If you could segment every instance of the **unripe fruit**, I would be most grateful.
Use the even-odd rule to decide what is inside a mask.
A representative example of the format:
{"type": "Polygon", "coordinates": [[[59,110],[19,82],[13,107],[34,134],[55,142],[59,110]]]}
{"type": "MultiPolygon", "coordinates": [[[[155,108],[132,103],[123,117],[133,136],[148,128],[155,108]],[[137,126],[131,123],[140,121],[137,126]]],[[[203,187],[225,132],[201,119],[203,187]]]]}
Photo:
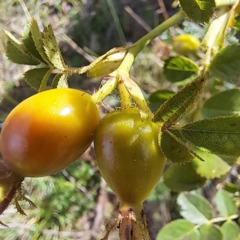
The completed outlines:
{"type": "Polygon", "coordinates": [[[95,135],[94,143],[96,159],[101,173],[103,177],[118,197],[121,203],[122,204],[137,205],[141,205],[155,187],[160,179],[166,160],[158,144],[158,126],[149,119],[142,120],[138,109],[127,109],[125,110],[112,112],[104,117],[100,122],[95,135]]]}
{"type": "Polygon", "coordinates": [[[197,38],[192,35],[188,34],[182,34],[184,35],[180,35],[175,38],[173,44],[173,49],[177,52],[181,54],[183,54],[196,53],[200,46],[200,42],[197,38]]]}

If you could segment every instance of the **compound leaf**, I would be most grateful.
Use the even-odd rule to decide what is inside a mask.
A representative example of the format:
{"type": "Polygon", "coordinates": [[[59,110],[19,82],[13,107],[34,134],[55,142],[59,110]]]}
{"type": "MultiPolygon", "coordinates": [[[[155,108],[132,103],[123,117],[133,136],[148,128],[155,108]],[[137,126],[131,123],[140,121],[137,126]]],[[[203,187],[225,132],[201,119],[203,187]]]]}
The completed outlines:
{"type": "Polygon", "coordinates": [[[206,180],[206,179],[197,174],[194,168],[193,167],[192,163],[186,163],[185,165],[175,164],[170,167],[164,172],[163,177],[165,185],[171,189],[171,190],[176,192],[189,191],[199,188],[203,186],[206,180]]]}
{"type": "Polygon", "coordinates": [[[201,110],[201,114],[203,118],[207,118],[214,117],[230,115],[239,114],[240,116],[240,88],[233,88],[235,89],[230,89],[216,94],[211,97],[207,100],[204,103],[201,110]]]}
{"type": "Polygon", "coordinates": [[[31,21],[28,25],[27,23],[23,31],[21,41],[22,39],[22,42],[26,48],[29,54],[30,54],[35,58],[44,63],[45,62],[42,58],[37,49],[33,40],[32,33],[31,34],[32,22],[34,21],[31,21]]]}
{"type": "Polygon", "coordinates": [[[198,231],[193,224],[183,219],[178,219],[180,220],[175,220],[164,226],[159,232],[156,239],[159,240],[174,240],[172,239],[179,240],[200,240],[200,235],[198,231]]]}
{"type": "Polygon", "coordinates": [[[25,81],[33,88],[38,91],[39,91],[39,89],[43,90],[43,87],[46,86],[46,83],[51,72],[51,69],[47,68],[34,68],[36,69],[27,70],[29,71],[25,72],[24,77],[25,81]],[[42,83],[43,82],[45,83],[42,83]]]}
{"type": "Polygon", "coordinates": [[[163,72],[169,82],[174,82],[172,83],[182,81],[188,78],[194,74],[197,74],[198,72],[198,67],[194,62],[189,59],[185,57],[179,56],[175,57],[172,57],[167,60],[166,61],[164,67],[163,72]]]}
{"type": "Polygon", "coordinates": [[[62,74],[58,81],[57,88],[68,88],[69,86],[68,85],[67,76],[64,74],[62,74]]]}
{"type": "Polygon", "coordinates": [[[190,19],[191,20],[195,22],[208,22],[210,19],[212,17],[215,6],[215,0],[179,0],[181,6],[183,10],[190,19]]]}
{"type": "Polygon", "coordinates": [[[182,134],[183,138],[195,145],[201,147],[208,149],[211,153],[228,156],[233,156],[237,157],[240,156],[240,147],[239,149],[240,141],[240,116],[234,115],[232,116],[226,116],[206,119],[191,123],[184,126],[176,130],[170,130],[174,133],[176,131],[176,134],[179,134],[179,132],[182,134]]]}
{"type": "Polygon", "coordinates": [[[193,161],[193,166],[196,171],[199,175],[208,179],[211,179],[218,178],[223,175],[227,173],[231,168],[231,166],[222,158],[216,155],[212,154],[208,152],[205,152],[198,150],[196,152],[199,156],[205,160],[205,162],[199,161],[199,159],[195,158],[193,161]]]}
{"type": "Polygon", "coordinates": [[[230,220],[226,221],[221,227],[221,229],[223,233],[223,240],[237,240],[237,237],[238,239],[240,233],[240,229],[238,225],[234,222],[230,220]]]}
{"type": "Polygon", "coordinates": [[[239,59],[240,51],[240,44],[232,44],[222,49],[213,59],[210,65],[208,70],[209,72],[212,76],[221,80],[227,81],[235,83],[239,80],[240,74],[240,67],[239,69],[240,61],[240,57],[239,59]]]}
{"type": "Polygon", "coordinates": [[[238,211],[235,203],[231,195],[231,194],[226,191],[222,189],[217,192],[215,200],[217,209],[221,216],[223,217],[227,217],[238,213],[238,211]]]}
{"type": "Polygon", "coordinates": [[[200,158],[201,161],[203,159],[199,157],[198,157],[196,153],[195,153],[187,147],[185,143],[183,142],[176,136],[170,132],[169,131],[165,131],[165,132],[160,133],[159,140],[160,138],[160,145],[164,154],[168,160],[173,162],[176,163],[182,163],[191,162],[195,157],[200,158]]]}
{"type": "Polygon", "coordinates": [[[13,62],[18,64],[35,65],[39,65],[40,62],[37,60],[33,58],[27,54],[22,52],[14,45],[9,41],[7,43],[6,50],[6,54],[9,60],[13,62]]]}
{"type": "Polygon", "coordinates": [[[65,64],[61,53],[57,42],[51,25],[47,25],[49,26],[45,27],[42,36],[42,40],[44,49],[47,56],[49,60],[55,68],[59,69],[59,70],[63,71],[66,69],[66,65],[65,64]]]}
{"type": "Polygon", "coordinates": [[[192,82],[188,84],[162,104],[158,110],[156,112],[153,121],[163,123],[162,128],[165,129],[169,128],[169,127],[175,123],[186,113],[189,108],[196,100],[200,94],[204,86],[206,80],[205,76],[199,76],[192,82]]]}
{"type": "Polygon", "coordinates": [[[220,227],[216,225],[205,224],[205,225],[200,226],[199,230],[201,237],[200,239],[205,240],[212,240],[214,239],[219,240],[223,240],[223,234],[220,227]]]}
{"type": "Polygon", "coordinates": [[[208,222],[209,220],[213,218],[213,210],[209,202],[203,197],[197,194],[191,193],[181,193],[178,197],[177,202],[181,209],[180,208],[180,213],[182,217],[183,217],[190,222],[194,224],[204,224],[208,222]]]}
{"type": "Polygon", "coordinates": [[[42,35],[43,35],[40,31],[36,20],[34,17],[31,21],[31,35],[37,50],[39,54],[44,61],[46,63],[50,66],[52,66],[53,65],[46,54],[43,46],[42,35]]]}

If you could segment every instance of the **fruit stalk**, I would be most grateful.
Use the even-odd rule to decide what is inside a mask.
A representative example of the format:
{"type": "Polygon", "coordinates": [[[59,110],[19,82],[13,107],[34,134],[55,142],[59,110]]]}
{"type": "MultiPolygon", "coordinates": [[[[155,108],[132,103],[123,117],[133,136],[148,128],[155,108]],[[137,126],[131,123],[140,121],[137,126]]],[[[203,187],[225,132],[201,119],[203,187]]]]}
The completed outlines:
{"type": "Polygon", "coordinates": [[[149,231],[148,233],[147,226],[147,222],[146,217],[143,210],[142,205],[132,205],[134,206],[129,205],[121,204],[119,210],[119,214],[121,217],[121,219],[119,223],[119,234],[120,240],[140,240],[138,239],[145,240],[150,240],[149,231]]]}

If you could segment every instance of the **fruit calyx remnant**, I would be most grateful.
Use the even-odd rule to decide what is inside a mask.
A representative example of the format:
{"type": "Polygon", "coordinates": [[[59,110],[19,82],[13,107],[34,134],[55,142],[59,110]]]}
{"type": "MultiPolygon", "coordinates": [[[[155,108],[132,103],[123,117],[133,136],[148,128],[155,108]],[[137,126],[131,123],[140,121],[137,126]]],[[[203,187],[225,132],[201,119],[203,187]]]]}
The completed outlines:
{"type": "Polygon", "coordinates": [[[107,225],[106,228],[106,233],[103,239],[101,240],[108,240],[108,237],[111,231],[115,228],[119,228],[119,234],[120,240],[150,240],[149,231],[148,233],[146,216],[144,213],[142,205],[137,205],[131,206],[131,204],[121,204],[119,210],[119,214],[118,216],[113,223],[107,225]]]}

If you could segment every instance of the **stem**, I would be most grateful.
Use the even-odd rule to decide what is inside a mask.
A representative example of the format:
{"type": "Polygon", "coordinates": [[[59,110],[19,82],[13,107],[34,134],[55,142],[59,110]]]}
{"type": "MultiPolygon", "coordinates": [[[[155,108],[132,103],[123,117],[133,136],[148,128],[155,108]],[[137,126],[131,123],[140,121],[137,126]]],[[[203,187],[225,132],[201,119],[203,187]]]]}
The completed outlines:
{"type": "Polygon", "coordinates": [[[163,32],[172,26],[180,22],[185,17],[185,13],[183,11],[179,11],[179,12],[158,26],[151,31],[136,42],[133,44],[132,48],[130,48],[126,56],[121,64],[118,69],[120,71],[125,73],[129,75],[129,72],[134,60],[140,51],[147,45],[155,38],[163,32]]]}
{"type": "Polygon", "coordinates": [[[229,220],[235,219],[239,217],[240,216],[236,214],[234,215],[229,216],[225,217],[222,217],[214,218],[210,220],[209,219],[209,223],[214,223],[221,222],[229,220]]]}
{"type": "Polygon", "coordinates": [[[113,76],[114,77],[109,77],[109,79],[107,81],[98,91],[93,94],[92,93],[92,98],[95,104],[97,104],[101,102],[102,102],[102,100],[113,92],[116,88],[118,84],[117,78],[113,76]]]}

